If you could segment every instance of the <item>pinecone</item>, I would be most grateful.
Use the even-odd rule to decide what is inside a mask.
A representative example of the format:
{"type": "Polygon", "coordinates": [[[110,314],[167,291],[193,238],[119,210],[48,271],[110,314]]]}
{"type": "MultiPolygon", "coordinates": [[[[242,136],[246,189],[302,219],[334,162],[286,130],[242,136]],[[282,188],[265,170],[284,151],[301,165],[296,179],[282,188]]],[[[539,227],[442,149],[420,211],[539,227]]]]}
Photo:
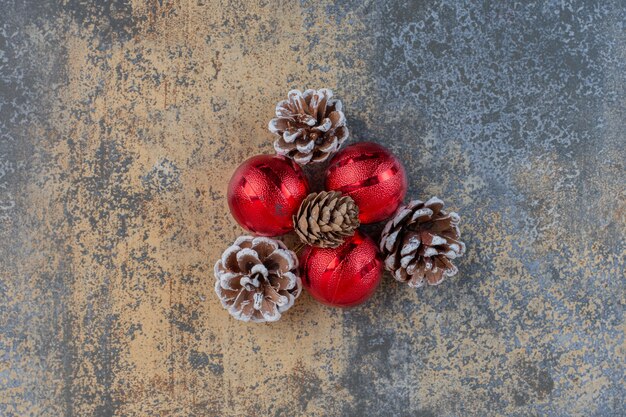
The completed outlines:
{"type": "Polygon", "coordinates": [[[295,231],[304,243],[325,248],[332,248],[340,246],[346,237],[352,236],[360,224],[358,217],[358,208],[352,198],[348,196],[342,196],[341,192],[333,191],[329,192],[310,193],[302,203],[294,219],[295,231]]]}
{"type": "Polygon", "coordinates": [[[411,201],[408,205],[399,208],[393,219],[387,223],[382,233],[380,243],[380,249],[384,256],[386,269],[390,271],[398,281],[407,282],[412,287],[420,287],[427,283],[431,285],[436,285],[442,282],[445,278],[455,275],[458,271],[451,261],[465,253],[465,244],[459,240],[460,236],[458,225],[460,219],[457,213],[443,211],[444,202],[434,196],[425,203],[418,200],[411,201]]]}
{"type": "Polygon", "coordinates": [[[342,108],[342,102],[333,98],[332,90],[326,89],[315,90],[309,89],[303,92],[296,90],[291,90],[288,94],[288,100],[283,100],[276,105],[276,117],[270,121],[268,126],[270,131],[280,136],[274,143],[275,150],[278,154],[287,156],[302,165],[326,161],[329,156],[338,150],[348,137],[349,134],[342,108]]]}
{"type": "Polygon", "coordinates": [[[282,242],[264,237],[241,236],[223,254],[221,258],[215,265],[214,271],[216,279],[215,290],[223,305],[233,317],[242,321],[265,322],[276,321],[281,317],[281,313],[289,309],[300,294],[302,287],[301,280],[298,274],[298,261],[295,253],[287,249],[282,242]]]}

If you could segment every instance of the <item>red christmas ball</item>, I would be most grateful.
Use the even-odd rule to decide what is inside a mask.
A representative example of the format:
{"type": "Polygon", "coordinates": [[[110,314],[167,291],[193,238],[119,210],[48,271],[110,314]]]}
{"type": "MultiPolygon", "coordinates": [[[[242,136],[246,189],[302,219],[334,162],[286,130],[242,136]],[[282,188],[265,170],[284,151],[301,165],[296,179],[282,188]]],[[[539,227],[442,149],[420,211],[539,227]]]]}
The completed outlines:
{"type": "Polygon", "coordinates": [[[340,246],[336,248],[307,247],[300,256],[303,284],[310,294],[319,301],[331,306],[342,307],[349,307],[357,305],[367,300],[374,292],[381,279],[383,266],[376,244],[372,239],[358,231],[340,246]]]}
{"type": "Polygon", "coordinates": [[[293,229],[293,216],[298,209],[302,201],[309,194],[309,187],[306,179],[300,167],[290,160],[282,156],[258,155],[247,160],[237,168],[228,185],[227,199],[232,215],[241,226],[253,233],[264,236],[275,236],[287,233],[293,229]]]}
{"type": "Polygon", "coordinates": [[[407,180],[404,168],[399,160],[387,149],[377,144],[369,142],[361,142],[345,148],[332,159],[326,173],[326,189],[339,191],[343,194],[348,195],[354,200],[359,208],[359,219],[363,224],[372,223],[384,220],[391,216],[403,201],[407,190],[407,180]]]}

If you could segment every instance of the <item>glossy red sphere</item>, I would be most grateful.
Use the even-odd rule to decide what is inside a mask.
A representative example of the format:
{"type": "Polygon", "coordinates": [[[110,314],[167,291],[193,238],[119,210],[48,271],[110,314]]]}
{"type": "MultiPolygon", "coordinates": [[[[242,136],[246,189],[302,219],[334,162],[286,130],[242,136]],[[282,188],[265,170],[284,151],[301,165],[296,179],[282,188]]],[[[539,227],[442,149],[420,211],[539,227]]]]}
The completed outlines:
{"type": "Polygon", "coordinates": [[[292,217],[298,209],[302,201],[309,193],[308,183],[300,167],[289,159],[282,156],[260,155],[249,159],[239,166],[233,175],[228,186],[227,198],[231,213],[237,222],[247,230],[258,235],[267,236],[275,236],[285,234],[293,229],[293,222],[292,217]]]}
{"type": "Polygon", "coordinates": [[[302,280],[305,287],[314,298],[321,302],[331,306],[342,307],[351,307],[364,302],[373,294],[381,279],[383,267],[376,243],[370,238],[358,231],[338,248],[307,247],[300,256],[302,280]]]}
{"type": "Polygon", "coordinates": [[[407,189],[407,180],[404,168],[399,160],[387,149],[377,144],[369,142],[362,142],[347,147],[341,151],[332,159],[326,172],[326,189],[339,191],[353,198],[359,208],[359,219],[363,224],[373,223],[387,219],[394,213],[404,199],[407,189]]]}

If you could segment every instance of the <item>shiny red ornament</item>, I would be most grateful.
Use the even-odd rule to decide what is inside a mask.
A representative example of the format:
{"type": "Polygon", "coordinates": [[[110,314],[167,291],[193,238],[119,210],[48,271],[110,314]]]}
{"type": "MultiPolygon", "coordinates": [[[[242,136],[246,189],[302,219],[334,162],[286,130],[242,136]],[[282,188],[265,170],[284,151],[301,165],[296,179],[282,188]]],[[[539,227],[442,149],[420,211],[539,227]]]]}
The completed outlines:
{"type": "Polygon", "coordinates": [[[339,191],[353,198],[359,208],[359,219],[363,224],[373,223],[387,219],[394,213],[404,199],[407,189],[407,180],[404,168],[399,160],[387,149],[377,144],[369,142],[361,142],[347,147],[338,153],[331,161],[326,173],[326,189],[339,191]]]}
{"type": "Polygon", "coordinates": [[[349,307],[357,305],[367,300],[374,292],[381,279],[383,266],[376,243],[372,239],[358,231],[338,248],[306,247],[300,257],[302,281],[305,287],[314,298],[327,305],[339,307],[349,307]]]}
{"type": "Polygon", "coordinates": [[[263,236],[277,236],[293,230],[293,216],[298,209],[302,201],[309,194],[309,187],[306,179],[300,167],[290,160],[282,156],[264,155],[258,155],[247,160],[237,168],[230,181],[228,187],[227,198],[231,213],[237,222],[250,232],[263,236]]]}

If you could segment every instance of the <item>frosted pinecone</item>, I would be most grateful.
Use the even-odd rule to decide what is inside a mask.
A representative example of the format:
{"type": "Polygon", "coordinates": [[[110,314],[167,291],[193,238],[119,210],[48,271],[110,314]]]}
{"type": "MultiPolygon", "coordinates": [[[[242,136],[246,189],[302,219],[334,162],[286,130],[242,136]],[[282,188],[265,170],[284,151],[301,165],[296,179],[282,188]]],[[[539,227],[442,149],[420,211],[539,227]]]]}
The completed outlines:
{"type": "Polygon", "coordinates": [[[291,90],[288,94],[288,99],[278,103],[276,107],[276,117],[269,122],[269,130],[279,136],[274,143],[275,150],[279,154],[293,159],[300,164],[317,163],[325,161],[343,145],[349,135],[345,117],[342,111],[342,102],[333,98],[333,91],[324,88],[319,90],[309,89],[303,92],[296,90],[291,90]]]}
{"type": "Polygon", "coordinates": [[[216,279],[215,290],[223,305],[233,317],[242,321],[269,322],[279,320],[282,313],[289,309],[301,292],[302,286],[298,270],[298,260],[295,253],[287,249],[283,243],[274,239],[263,237],[241,236],[223,254],[221,258],[215,265],[214,271],[216,279]]]}
{"type": "Polygon", "coordinates": [[[419,200],[411,201],[408,205],[400,207],[393,218],[386,225],[382,233],[380,243],[380,249],[383,254],[386,269],[391,272],[396,280],[407,283],[413,287],[421,287],[426,283],[430,285],[436,285],[442,282],[445,278],[455,275],[458,271],[451,261],[465,253],[465,244],[460,241],[460,232],[458,225],[460,219],[457,213],[443,211],[444,203],[440,199],[433,197],[425,203],[419,200]]]}

